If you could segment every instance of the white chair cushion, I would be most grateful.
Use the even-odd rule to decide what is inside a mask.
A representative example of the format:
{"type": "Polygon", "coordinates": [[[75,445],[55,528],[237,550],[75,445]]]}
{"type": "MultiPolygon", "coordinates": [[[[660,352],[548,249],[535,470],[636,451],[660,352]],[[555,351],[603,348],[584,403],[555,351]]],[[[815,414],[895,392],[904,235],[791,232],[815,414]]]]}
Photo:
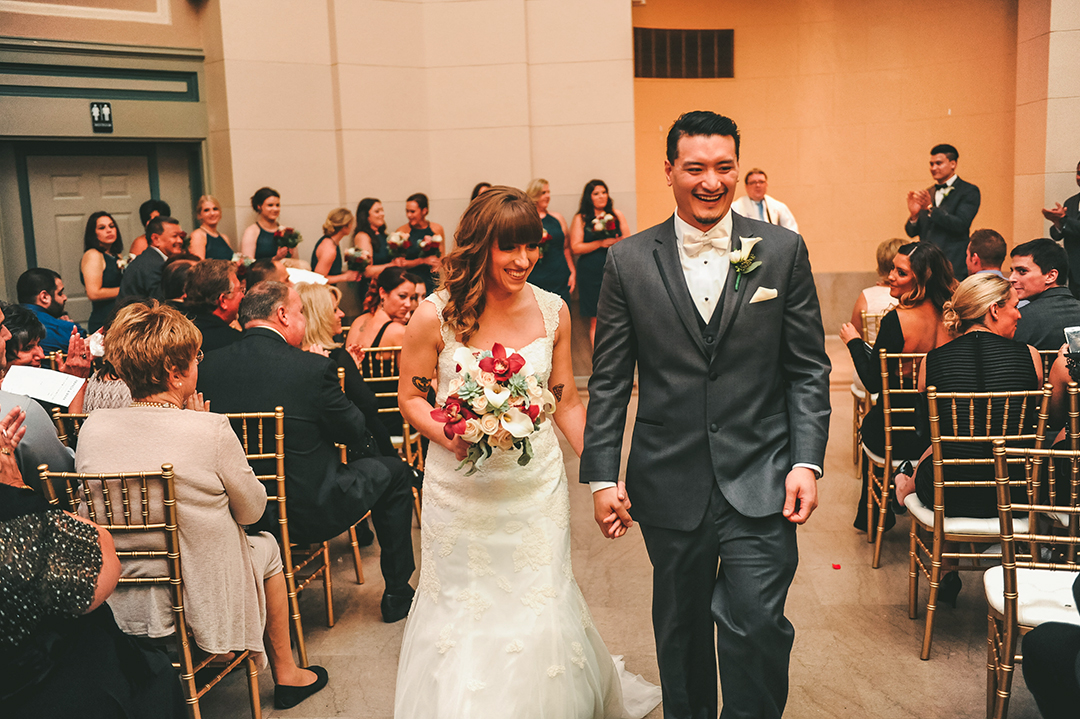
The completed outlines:
{"type": "Polygon", "coordinates": [[[866,396],[866,389],[859,383],[853,382],[850,387],[851,394],[856,398],[860,400],[865,400],[866,396]]]}
{"type": "MultiPolygon", "coordinates": [[[[1080,619],[1072,592],[1072,587],[1079,573],[1075,572],[1017,568],[1018,624],[1026,626],[1034,626],[1053,621],[1080,625],[1080,619]]],[[[1004,594],[1003,567],[997,566],[984,572],[984,588],[988,604],[999,613],[1004,612],[1004,594]]]]}
{"type": "MultiPolygon", "coordinates": [[[[1000,534],[1000,525],[998,517],[986,518],[945,517],[943,530],[947,533],[956,533],[996,535],[1000,534]]],[[[905,498],[904,504],[916,519],[925,526],[933,528],[934,524],[934,510],[925,506],[918,497],[917,493],[913,492],[905,498]]],[[[1028,528],[1028,518],[1014,517],[1014,531],[1021,532],[1026,532],[1028,528]]]]}
{"type": "MultiPolygon", "coordinates": [[[[883,456],[879,455],[868,449],[867,445],[863,444],[861,446],[863,452],[865,452],[872,462],[879,466],[884,465],[885,460],[883,456]]],[[[891,462],[892,468],[894,472],[905,459],[894,459],[891,462]]]]}

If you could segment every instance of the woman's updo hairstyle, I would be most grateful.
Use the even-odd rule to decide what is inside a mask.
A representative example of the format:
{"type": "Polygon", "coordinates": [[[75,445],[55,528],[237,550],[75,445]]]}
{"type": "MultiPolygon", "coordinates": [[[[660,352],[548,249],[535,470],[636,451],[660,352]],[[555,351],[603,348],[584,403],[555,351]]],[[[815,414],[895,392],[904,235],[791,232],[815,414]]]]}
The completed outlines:
{"type": "Polygon", "coordinates": [[[339,208],[330,212],[322,227],[324,235],[331,236],[352,224],[354,216],[347,208],[339,208]]]}
{"type": "Polygon", "coordinates": [[[265,201],[271,197],[278,197],[280,200],[280,193],[269,187],[262,187],[250,198],[251,206],[256,213],[260,212],[261,208],[265,201]]]}
{"type": "Polygon", "coordinates": [[[950,300],[957,285],[951,264],[939,247],[925,242],[913,242],[900,247],[896,254],[907,256],[912,269],[914,284],[913,289],[898,299],[900,306],[906,308],[914,307],[925,301],[929,301],[941,312],[946,302],[950,300]]]}
{"type": "Polygon", "coordinates": [[[952,299],[944,304],[943,322],[948,332],[953,336],[959,336],[974,326],[983,322],[991,306],[1004,307],[1011,294],[1011,284],[1008,280],[990,273],[978,273],[967,278],[959,284],[952,299]]]}

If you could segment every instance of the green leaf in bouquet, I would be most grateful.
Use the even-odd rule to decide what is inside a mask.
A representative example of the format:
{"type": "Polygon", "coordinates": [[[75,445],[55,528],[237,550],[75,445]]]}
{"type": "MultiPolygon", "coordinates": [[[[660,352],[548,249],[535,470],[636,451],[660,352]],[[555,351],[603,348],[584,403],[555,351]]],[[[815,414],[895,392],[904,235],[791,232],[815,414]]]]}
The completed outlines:
{"type": "Polygon", "coordinates": [[[521,439],[522,453],[519,458],[517,463],[521,466],[527,465],[533,457],[533,451],[532,446],[528,438],[526,437],[521,439]]]}
{"type": "Polygon", "coordinates": [[[491,453],[490,448],[485,444],[472,444],[469,448],[465,459],[458,465],[457,469],[460,470],[467,464],[471,464],[469,470],[465,472],[465,476],[471,476],[478,470],[483,462],[491,453]]]}

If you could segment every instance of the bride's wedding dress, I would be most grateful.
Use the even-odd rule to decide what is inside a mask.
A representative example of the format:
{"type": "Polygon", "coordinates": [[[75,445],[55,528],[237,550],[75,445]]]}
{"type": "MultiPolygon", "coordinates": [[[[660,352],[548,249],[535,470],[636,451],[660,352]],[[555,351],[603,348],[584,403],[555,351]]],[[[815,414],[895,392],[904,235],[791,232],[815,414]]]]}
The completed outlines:
{"type": "MultiPolygon", "coordinates": [[[[530,438],[535,453],[530,463],[518,466],[519,450],[496,451],[472,477],[457,469],[458,459],[433,442],[426,463],[419,585],[405,629],[397,679],[395,719],[472,719],[485,718],[572,719],[642,717],[660,702],[660,688],[624,671],[606,649],[572,573],[569,530],[570,506],[562,453],[551,420],[530,438]]],[[[545,335],[518,350],[531,364],[542,386],[548,383],[561,298],[530,286],[544,318],[545,335]]],[[[461,344],[443,322],[444,348],[439,357],[439,405],[445,400],[450,379],[457,374],[453,354],[461,344]]],[[[441,293],[432,297],[441,321],[445,299],[441,293]]]]}

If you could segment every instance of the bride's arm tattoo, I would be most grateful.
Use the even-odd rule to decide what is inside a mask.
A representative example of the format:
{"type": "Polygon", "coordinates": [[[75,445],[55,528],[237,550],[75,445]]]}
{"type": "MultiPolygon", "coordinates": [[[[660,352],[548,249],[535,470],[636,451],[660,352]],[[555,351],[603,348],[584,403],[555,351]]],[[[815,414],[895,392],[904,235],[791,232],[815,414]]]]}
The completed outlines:
{"type": "Polygon", "coordinates": [[[431,389],[431,379],[426,377],[416,376],[412,376],[412,383],[415,388],[421,392],[426,393],[431,389]]]}
{"type": "Polygon", "coordinates": [[[551,390],[557,401],[557,402],[561,402],[563,392],[564,388],[564,384],[559,384],[552,387],[551,390]]]}

